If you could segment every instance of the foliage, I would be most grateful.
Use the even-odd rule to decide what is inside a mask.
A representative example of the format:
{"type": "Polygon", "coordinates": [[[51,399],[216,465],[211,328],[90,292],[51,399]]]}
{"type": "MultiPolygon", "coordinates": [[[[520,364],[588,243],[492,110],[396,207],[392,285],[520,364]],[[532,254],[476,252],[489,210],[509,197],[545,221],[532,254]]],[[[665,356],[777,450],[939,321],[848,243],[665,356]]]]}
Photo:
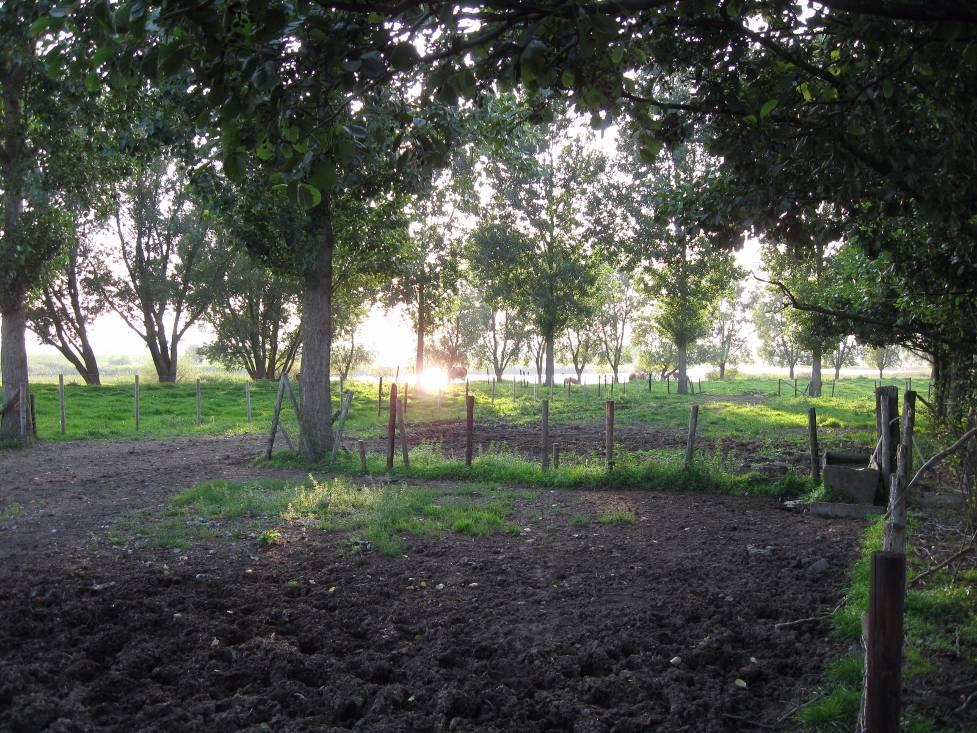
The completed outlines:
{"type": "Polygon", "coordinates": [[[742,359],[748,357],[748,341],[744,329],[746,323],[745,306],[742,301],[743,289],[740,285],[730,296],[722,298],[716,306],[712,315],[713,329],[709,337],[701,346],[700,358],[718,366],[718,379],[725,379],[728,365],[737,363],[742,359]]]}
{"type": "Polygon", "coordinates": [[[883,373],[885,369],[890,369],[897,366],[901,363],[902,359],[899,349],[893,346],[871,346],[865,349],[865,360],[867,364],[878,370],[880,381],[883,377],[883,373]]]}
{"type": "Polygon", "coordinates": [[[474,345],[473,353],[480,365],[490,365],[497,380],[501,381],[505,370],[512,364],[516,363],[523,351],[527,337],[524,325],[514,311],[509,311],[482,304],[478,309],[480,332],[478,342],[474,345]]]}
{"type": "Polygon", "coordinates": [[[578,380],[582,379],[582,373],[588,364],[599,354],[600,342],[600,337],[589,324],[578,325],[573,323],[566,330],[563,337],[562,350],[563,356],[569,359],[575,370],[578,380]]]}
{"type": "Polygon", "coordinates": [[[599,344],[604,361],[610,366],[615,382],[619,381],[618,374],[622,361],[629,358],[627,339],[634,319],[641,306],[642,302],[635,278],[625,272],[604,268],[598,286],[598,305],[595,321],[599,344]]]}
{"type": "Polygon", "coordinates": [[[863,348],[858,343],[854,336],[847,335],[843,337],[834,345],[829,357],[831,365],[834,369],[835,379],[839,378],[841,369],[846,366],[854,366],[862,358],[863,348]]]}
{"type": "Polygon", "coordinates": [[[770,364],[789,368],[789,377],[793,380],[795,367],[805,354],[800,345],[796,322],[787,319],[785,302],[774,293],[768,291],[760,296],[753,309],[753,319],[759,338],[759,356],[770,364]]]}

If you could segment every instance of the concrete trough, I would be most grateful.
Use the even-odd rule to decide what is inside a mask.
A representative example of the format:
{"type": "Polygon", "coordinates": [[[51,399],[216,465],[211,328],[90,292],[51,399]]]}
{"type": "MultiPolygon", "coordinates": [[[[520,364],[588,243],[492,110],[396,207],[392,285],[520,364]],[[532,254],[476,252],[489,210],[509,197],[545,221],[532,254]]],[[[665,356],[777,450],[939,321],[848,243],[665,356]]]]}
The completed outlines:
{"type": "Polygon", "coordinates": [[[822,463],[822,474],[824,486],[826,490],[851,499],[858,504],[873,504],[877,497],[881,479],[880,471],[869,466],[870,454],[866,453],[843,451],[825,451],[822,463]]]}

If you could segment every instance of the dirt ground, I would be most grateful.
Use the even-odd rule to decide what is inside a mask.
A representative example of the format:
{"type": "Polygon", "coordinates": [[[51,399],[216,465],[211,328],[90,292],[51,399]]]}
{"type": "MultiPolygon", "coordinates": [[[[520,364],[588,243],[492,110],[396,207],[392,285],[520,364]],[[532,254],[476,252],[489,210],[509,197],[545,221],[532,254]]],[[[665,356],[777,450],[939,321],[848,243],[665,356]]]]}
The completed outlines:
{"type": "Polygon", "coordinates": [[[542,491],[516,502],[517,533],[478,538],[456,535],[405,538],[405,556],[390,559],[350,542],[348,537],[301,526],[284,527],[285,543],[261,550],[254,540],[217,541],[178,551],[119,548],[107,543],[104,533],[127,510],[164,505],[171,493],[206,478],[288,475],[253,467],[261,438],[48,444],[26,453],[0,451],[0,508],[16,501],[22,512],[0,522],[0,731],[648,731],[792,730],[793,707],[812,697],[825,661],[841,652],[823,620],[778,628],[776,624],[826,614],[839,602],[862,524],[784,513],[773,500],[643,492],[542,491]],[[578,526],[571,517],[597,517],[612,507],[634,510],[637,522],[578,526]]]}

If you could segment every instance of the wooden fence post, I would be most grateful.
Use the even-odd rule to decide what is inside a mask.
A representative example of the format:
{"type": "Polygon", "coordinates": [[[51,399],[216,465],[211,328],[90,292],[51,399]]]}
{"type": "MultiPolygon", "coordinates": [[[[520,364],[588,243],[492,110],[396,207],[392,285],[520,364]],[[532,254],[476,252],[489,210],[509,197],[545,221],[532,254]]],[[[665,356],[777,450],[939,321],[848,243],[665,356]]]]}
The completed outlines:
{"type": "Polygon", "coordinates": [[[252,410],[251,389],[251,385],[250,381],[246,381],[245,384],[246,412],[246,418],[248,423],[252,422],[252,410]]]}
{"type": "Polygon", "coordinates": [[[877,423],[881,439],[878,460],[883,484],[883,490],[887,496],[891,486],[892,473],[896,466],[896,452],[899,441],[900,426],[896,420],[898,416],[898,388],[893,386],[884,386],[877,389],[877,396],[878,414],[877,423]]]}
{"type": "Polygon", "coordinates": [[[358,450],[360,459],[361,470],[365,475],[368,470],[367,463],[365,441],[361,439],[357,441],[358,450]]]}
{"type": "Polygon", "coordinates": [[[341,393],[341,406],[339,420],[333,441],[330,463],[334,463],[339,448],[341,447],[345,424],[353,396],[353,392],[349,391],[345,393],[341,393]]]}
{"type": "Polygon", "coordinates": [[[63,373],[59,373],[59,401],[60,423],[60,431],[62,435],[66,433],[65,389],[64,386],[64,377],[63,373]]]}
{"type": "Polygon", "coordinates": [[[513,376],[512,385],[512,399],[515,400],[516,398],[517,379],[515,375],[513,376]]]}
{"type": "Polygon", "coordinates": [[[903,553],[882,551],[873,553],[871,561],[869,604],[865,627],[866,639],[866,651],[863,698],[863,714],[860,729],[866,733],[897,733],[900,728],[901,706],[901,672],[903,637],[903,622],[906,575],[906,559],[903,553]]]}
{"type": "Polygon", "coordinates": [[[699,406],[694,403],[691,407],[690,418],[685,459],[685,466],[687,467],[691,465],[693,458],[694,446],[696,434],[699,406]]]}
{"type": "Polygon", "coordinates": [[[37,439],[37,420],[35,394],[29,390],[29,402],[30,414],[29,418],[31,438],[37,439]]]}
{"type": "Polygon", "coordinates": [[[493,378],[491,385],[491,404],[494,405],[496,393],[497,383],[497,378],[493,378]]]}
{"type": "Polygon", "coordinates": [[[265,453],[266,459],[270,459],[272,455],[274,443],[279,424],[282,404],[285,392],[285,381],[287,377],[283,374],[279,380],[279,386],[273,410],[272,423],[269,438],[269,442],[265,453]]]}
{"type": "Polygon", "coordinates": [[[381,375],[379,378],[378,392],[377,407],[377,416],[379,417],[382,413],[383,386],[383,378],[381,375]]]}
{"type": "Polygon", "coordinates": [[[650,373],[649,372],[648,379],[648,383],[647,390],[650,394],[652,390],[652,377],[650,373]]]}
{"type": "Polygon", "coordinates": [[[135,373],[134,380],[134,414],[135,428],[138,432],[140,425],[140,398],[139,375],[135,373]]]}
{"type": "Polygon", "coordinates": [[[700,395],[702,392],[702,383],[701,379],[698,379],[698,391],[700,395]]]}
{"type": "Polygon", "coordinates": [[[820,480],[819,446],[818,441],[816,415],[816,411],[814,407],[809,407],[808,412],[809,442],[810,450],[810,467],[812,479],[816,482],[820,480]]]}
{"type": "Polygon", "coordinates": [[[615,404],[613,400],[607,400],[605,403],[605,459],[608,469],[612,469],[614,465],[614,412],[615,404]]]}
{"type": "Polygon", "coordinates": [[[196,413],[196,423],[198,426],[202,424],[201,385],[199,377],[196,381],[195,401],[196,413]]]}
{"type": "Polygon", "coordinates": [[[400,398],[400,401],[404,403],[404,418],[407,419],[407,382],[404,382],[404,396],[400,398]]]}
{"type": "Polygon", "coordinates": [[[389,404],[388,429],[387,444],[386,465],[388,470],[392,470],[394,461],[397,405],[397,385],[395,381],[390,387],[389,404]]]}
{"type": "Polygon", "coordinates": [[[795,377],[794,382],[794,397],[798,397],[798,381],[795,377]]]}
{"type": "Polygon", "coordinates": [[[905,553],[905,534],[907,519],[907,499],[906,490],[913,473],[912,460],[912,447],[914,431],[916,392],[907,390],[904,397],[901,438],[897,453],[897,468],[891,479],[888,506],[888,518],[884,527],[883,540],[883,550],[905,553]]]}
{"type": "Polygon", "coordinates": [[[548,426],[549,408],[549,400],[545,398],[542,402],[541,422],[542,450],[542,470],[547,470],[549,466],[549,430],[548,426]]]}
{"type": "Polygon", "coordinates": [[[777,392],[777,396],[781,398],[782,392],[782,379],[778,377],[777,392]]]}
{"type": "Polygon", "coordinates": [[[465,462],[466,466],[471,466],[472,462],[473,448],[473,435],[474,409],[475,399],[474,395],[466,395],[466,443],[465,462]]]}
{"type": "Polygon", "coordinates": [[[667,394],[671,395],[670,384],[670,376],[665,378],[667,379],[666,380],[667,394]]]}
{"type": "Polygon", "coordinates": [[[838,380],[832,380],[831,389],[831,397],[833,398],[835,395],[835,389],[836,381],[838,380]]]}
{"type": "Polygon", "coordinates": [[[406,397],[400,400],[397,412],[397,418],[401,441],[402,455],[403,463],[405,467],[409,467],[409,461],[408,446],[405,423],[406,397]]]}

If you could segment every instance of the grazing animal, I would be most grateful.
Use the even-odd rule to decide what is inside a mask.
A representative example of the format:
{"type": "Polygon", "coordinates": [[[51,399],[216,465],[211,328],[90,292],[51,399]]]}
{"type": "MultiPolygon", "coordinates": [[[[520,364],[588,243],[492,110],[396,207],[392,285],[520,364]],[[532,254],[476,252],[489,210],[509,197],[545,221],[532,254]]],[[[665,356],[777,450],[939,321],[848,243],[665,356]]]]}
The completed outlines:
{"type": "Polygon", "coordinates": [[[579,384],[579,380],[577,378],[571,377],[565,377],[563,383],[564,385],[579,384]]]}
{"type": "Polygon", "coordinates": [[[460,381],[466,379],[468,372],[467,368],[462,366],[456,367],[449,367],[447,371],[449,381],[452,381],[456,379],[460,381]]]}

